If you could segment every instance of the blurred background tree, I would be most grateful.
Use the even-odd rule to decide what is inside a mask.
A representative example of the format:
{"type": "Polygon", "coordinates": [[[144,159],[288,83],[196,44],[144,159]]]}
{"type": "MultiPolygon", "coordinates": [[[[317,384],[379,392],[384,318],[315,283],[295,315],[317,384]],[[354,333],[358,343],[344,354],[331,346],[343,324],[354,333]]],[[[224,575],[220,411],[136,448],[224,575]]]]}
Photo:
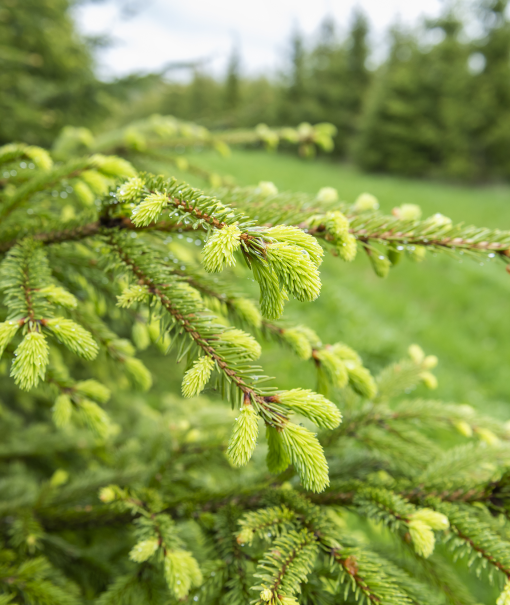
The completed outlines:
{"type": "Polygon", "coordinates": [[[235,41],[224,77],[212,76],[209,59],[169,65],[158,73],[134,74],[104,83],[95,75],[94,52],[108,41],[79,37],[71,16],[72,0],[3,0],[0,15],[0,108],[3,118],[0,127],[0,143],[17,138],[45,145],[67,124],[85,126],[95,130],[117,127],[152,113],[169,114],[215,128],[328,122],[336,125],[335,155],[368,171],[475,181],[510,177],[510,25],[507,13],[507,0],[479,0],[472,11],[447,2],[440,18],[411,27],[393,26],[390,31],[387,58],[375,55],[367,17],[357,8],[344,31],[329,17],[325,18],[316,36],[308,40],[295,25],[287,45],[287,56],[279,73],[252,77],[243,72],[241,41],[235,41]],[[187,69],[188,78],[175,78],[175,67],[187,69]],[[467,35],[466,22],[476,25],[477,37],[467,35]]]}
{"type": "Polygon", "coordinates": [[[66,124],[96,125],[108,115],[109,109],[107,87],[95,77],[92,50],[94,44],[100,44],[101,40],[86,40],[77,35],[76,29],[70,15],[70,0],[3,0],[0,4],[0,100],[0,143],[20,139],[33,143],[49,144],[66,124]]]}

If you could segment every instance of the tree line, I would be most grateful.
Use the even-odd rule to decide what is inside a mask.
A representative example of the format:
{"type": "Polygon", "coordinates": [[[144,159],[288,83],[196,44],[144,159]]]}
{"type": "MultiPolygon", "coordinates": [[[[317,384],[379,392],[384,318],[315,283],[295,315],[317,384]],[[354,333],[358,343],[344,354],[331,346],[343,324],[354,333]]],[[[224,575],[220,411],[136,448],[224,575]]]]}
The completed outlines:
{"type": "Polygon", "coordinates": [[[107,84],[98,80],[94,73],[93,50],[100,41],[79,39],[69,14],[70,0],[7,0],[0,12],[0,56],[3,66],[0,76],[0,110],[5,118],[0,126],[0,142],[19,138],[40,144],[53,139],[64,124],[113,127],[153,113],[171,114],[179,118],[197,121],[211,128],[253,127],[261,123],[270,125],[329,122],[336,126],[335,154],[365,170],[413,176],[428,176],[478,181],[510,177],[510,20],[507,14],[508,0],[481,0],[469,13],[447,6],[440,17],[413,27],[394,25],[390,30],[387,57],[375,68],[368,66],[373,53],[368,21],[362,11],[354,11],[347,31],[341,35],[333,19],[325,18],[315,39],[307,41],[297,29],[291,35],[285,67],[272,77],[250,77],[243,73],[240,52],[234,48],[224,79],[212,77],[206,64],[197,66],[187,84],[169,80],[165,74],[133,75],[107,84]]]}

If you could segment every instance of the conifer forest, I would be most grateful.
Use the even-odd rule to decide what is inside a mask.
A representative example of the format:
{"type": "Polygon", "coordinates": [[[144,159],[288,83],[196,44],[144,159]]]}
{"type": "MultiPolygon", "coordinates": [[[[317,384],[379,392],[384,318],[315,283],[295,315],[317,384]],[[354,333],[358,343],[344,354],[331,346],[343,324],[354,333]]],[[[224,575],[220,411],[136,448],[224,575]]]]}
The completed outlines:
{"type": "Polygon", "coordinates": [[[239,49],[233,50],[224,79],[207,73],[207,65],[194,65],[186,83],[157,72],[107,80],[99,77],[95,58],[102,42],[79,33],[71,0],[0,0],[0,605],[510,605],[510,326],[506,304],[510,283],[510,17],[506,0],[475,1],[467,17],[462,4],[445,3],[441,17],[412,28],[398,23],[390,30],[387,56],[372,66],[368,17],[357,8],[344,30],[327,17],[313,41],[292,28],[286,72],[262,78],[243,74],[239,49]],[[465,35],[466,19],[477,20],[477,35],[465,35]]]}

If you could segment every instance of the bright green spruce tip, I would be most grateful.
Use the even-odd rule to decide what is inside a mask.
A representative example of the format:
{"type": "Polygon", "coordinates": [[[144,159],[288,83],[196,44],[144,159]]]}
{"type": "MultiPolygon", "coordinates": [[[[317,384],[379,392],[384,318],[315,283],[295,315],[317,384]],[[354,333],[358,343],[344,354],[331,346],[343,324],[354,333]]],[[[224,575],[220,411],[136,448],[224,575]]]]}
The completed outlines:
{"type": "Polygon", "coordinates": [[[239,317],[255,328],[259,328],[262,323],[262,317],[260,312],[256,305],[249,299],[241,297],[235,297],[230,304],[235,310],[239,317]]]}
{"type": "Polygon", "coordinates": [[[428,508],[422,508],[412,515],[412,519],[421,521],[427,524],[434,530],[447,530],[449,527],[449,520],[444,514],[440,513],[428,508]]]}
{"type": "Polygon", "coordinates": [[[252,263],[253,274],[260,287],[260,297],[259,301],[261,309],[262,316],[268,319],[279,319],[283,313],[285,302],[289,299],[285,289],[280,286],[277,275],[270,264],[264,261],[254,259],[252,263]]]}
{"type": "Polygon", "coordinates": [[[130,179],[124,183],[118,188],[117,193],[117,197],[120,201],[127,202],[132,202],[137,201],[143,192],[145,184],[141,178],[136,176],[130,179]]]}
{"type": "Polygon", "coordinates": [[[338,388],[343,388],[347,385],[349,377],[345,362],[335,354],[333,350],[329,348],[325,348],[315,352],[316,357],[320,362],[321,368],[325,373],[332,386],[338,388]]]}
{"type": "Polygon", "coordinates": [[[214,360],[208,356],[202,356],[194,362],[193,367],[187,371],[184,375],[182,383],[182,393],[184,397],[189,398],[196,396],[204,389],[210,378],[215,365],[214,360]]]}
{"type": "Polygon", "coordinates": [[[134,357],[129,356],[124,359],[125,369],[139,388],[143,391],[148,391],[152,385],[152,375],[148,368],[144,365],[142,361],[134,357]]]}
{"type": "Polygon", "coordinates": [[[77,180],[73,186],[74,192],[77,197],[84,205],[89,207],[93,206],[95,199],[94,193],[88,185],[82,180],[77,180]]]}
{"type": "Polygon", "coordinates": [[[140,227],[147,226],[154,222],[160,215],[164,209],[169,204],[168,195],[157,193],[152,193],[145,198],[132,212],[131,220],[135,226],[140,227]]]}
{"type": "Polygon", "coordinates": [[[319,428],[332,429],[338,427],[342,420],[342,416],[338,407],[322,395],[306,389],[297,388],[288,391],[284,391],[278,394],[278,400],[292,411],[301,414],[316,424],[319,428]]]}
{"type": "Polygon", "coordinates": [[[157,537],[149,538],[149,539],[138,542],[132,549],[129,554],[130,559],[135,562],[142,563],[148,560],[155,554],[159,547],[159,541],[157,537]]]}
{"type": "Polygon", "coordinates": [[[27,333],[15,352],[15,358],[11,368],[10,376],[14,378],[16,384],[22,389],[27,391],[38,385],[41,380],[44,380],[46,370],[49,360],[49,348],[45,337],[41,332],[31,331],[27,333]]]}
{"type": "Polygon", "coordinates": [[[246,465],[250,459],[257,444],[258,430],[258,417],[251,404],[243,404],[241,411],[235,421],[232,434],[227,449],[227,457],[233,466],[238,467],[246,465]]]}
{"type": "Polygon", "coordinates": [[[259,358],[262,352],[261,346],[253,336],[239,329],[235,328],[227,330],[221,334],[220,340],[231,344],[244,350],[244,354],[248,359],[255,360],[259,358]]]}
{"type": "Polygon", "coordinates": [[[427,558],[433,553],[435,544],[435,537],[432,529],[429,524],[417,519],[411,519],[408,524],[409,531],[413,544],[414,549],[417,554],[425,558],[427,558]]]}
{"type": "Polygon", "coordinates": [[[95,170],[86,170],[81,173],[81,180],[91,189],[93,193],[99,196],[103,196],[108,192],[109,188],[109,180],[104,176],[100,174],[95,170]]]}
{"type": "Polygon", "coordinates": [[[165,579],[170,590],[179,600],[184,600],[192,588],[200,586],[203,581],[202,573],[196,560],[188,551],[178,549],[174,550],[169,550],[165,553],[164,568],[165,579]]]}
{"type": "Polygon", "coordinates": [[[75,391],[79,394],[94,400],[95,401],[103,404],[107,403],[111,396],[111,390],[94,379],[89,379],[87,380],[78,382],[74,387],[75,391]]]}
{"type": "Polygon", "coordinates": [[[278,429],[267,424],[266,429],[266,438],[268,446],[268,450],[266,459],[267,467],[270,473],[275,474],[279,474],[287,469],[290,464],[290,458],[286,450],[278,429]]]}
{"type": "Polygon", "coordinates": [[[270,228],[264,232],[264,236],[269,236],[279,242],[288,243],[300,247],[308,253],[312,261],[318,266],[321,264],[324,254],[324,250],[315,238],[306,233],[301,229],[287,225],[279,225],[270,228]]]}
{"type": "Polygon", "coordinates": [[[344,362],[347,370],[350,386],[360,395],[368,399],[373,399],[377,393],[377,385],[369,370],[364,367],[355,361],[347,360],[344,362]]]}
{"type": "Polygon", "coordinates": [[[16,334],[20,326],[19,321],[13,320],[7,320],[7,321],[0,323],[0,356],[2,355],[8,345],[12,340],[16,334]]]}
{"type": "Polygon", "coordinates": [[[68,308],[72,309],[77,307],[78,302],[75,296],[60,286],[51,285],[46,287],[39,290],[39,294],[45,297],[49,302],[68,308]]]}
{"type": "Polygon", "coordinates": [[[502,592],[499,596],[496,602],[496,605],[510,605],[510,579],[507,579],[504,588],[502,592]]]}
{"type": "Polygon", "coordinates": [[[378,277],[385,278],[387,277],[391,266],[391,263],[387,256],[377,250],[372,249],[368,255],[372,266],[375,273],[378,277]]]}
{"type": "Polygon", "coordinates": [[[324,490],[329,484],[328,465],[322,448],[316,436],[304,427],[288,422],[280,433],[286,452],[290,460],[294,465],[300,477],[302,483],[305,489],[318,493],[324,490]]]}
{"type": "Polygon", "coordinates": [[[97,356],[99,349],[96,342],[90,333],[80,325],[71,320],[66,318],[59,317],[45,320],[44,324],[56,337],[60,341],[69,349],[75,353],[88,360],[92,360],[97,356]]]}
{"type": "Polygon", "coordinates": [[[311,358],[312,354],[312,346],[309,339],[307,337],[298,327],[286,329],[282,332],[282,337],[289,345],[295,353],[300,359],[307,360],[311,358]]]}
{"type": "Polygon", "coordinates": [[[63,428],[70,423],[73,411],[73,405],[70,396],[66,393],[61,393],[56,399],[54,405],[52,409],[52,417],[56,427],[63,428]]]}
{"type": "Polygon", "coordinates": [[[220,272],[224,269],[225,265],[230,266],[235,265],[235,261],[234,252],[240,248],[240,240],[242,233],[236,225],[227,225],[222,228],[215,231],[208,239],[202,251],[202,262],[206,271],[210,273],[220,272]]]}
{"type": "Polygon", "coordinates": [[[337,239],[336,244],[336,250],[340,258],[346,262],[352,262],[356,257],[358,248],[356,238],[351,233],[346,233],[337,239]]]}
{"type": "Polygon", "coordinates": [[[141,302],[145,302],[149,297],[149,292],[146,286],[134,284],[125,289],[121,294],[117,296],[117,305],[121,308],[128,308],[134,304],[141,302]]]}
{"type": "Polygon", "coordinates": [[[339,358],[345,361],[353,361],[360,365],[362,364],[362,360],[357,352],[346,344],[340,342],[334,344],[330,346],[330,350],[339,358]]]}
{"type": "Polygon", "coordinates": [[[267,258],[273,267],[283,288],[291,295],[301,302],[310,302],[316,300],[320,294],[321,286],[321,281],[317,267],[306,250],[298,246],[281,242],[277,242],[266,247],[267,258]]]}
{"type": "Polygon", "coordinates": [[[81,399],[78,406],[78,410],[79,416],[83,423],[86,425],[101,438],[105,438],[111,434],[113,427],[109,417],[105,410],[96,403],[88,399],[81,399]]]}

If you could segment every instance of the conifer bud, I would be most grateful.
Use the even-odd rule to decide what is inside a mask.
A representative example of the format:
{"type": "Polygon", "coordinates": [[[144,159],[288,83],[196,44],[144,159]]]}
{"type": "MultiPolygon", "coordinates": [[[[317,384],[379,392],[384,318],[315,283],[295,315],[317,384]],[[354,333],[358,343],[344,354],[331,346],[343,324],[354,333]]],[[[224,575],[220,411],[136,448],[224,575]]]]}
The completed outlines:
{"type": "Polygon", "coordinates": [[[32,331],[27,333],[15,352],[15,358],[12,366],[10,375],[14,378],[16,384],[23,390],[29,390],[38,385],[40,380],[44,380],[44,378],[49,359],[49,349],[44,335],[39,332],[32,331]]]}
{"type": "Polygon", "coordinates": [[[69,319],[60,317],[46,320],[44,324],[57,338],[61,342],[68,348],[75,353],[88,360],[94,359],[97,355],[99,350],[97,344],[90,333],[80,325],[69,319]]]}
{"type": "Polygon", "coordinates": [[[236,539],[237,542],[242,545],[247,544],[251,544],[253,540],[254,532],[249,528],[244,528],[238,535],[236,539]]]}
{"type": "Polygon", "coordinates": [[[141,563],[146,561],[152,557],[159,548],[159,542],[158,538],[154,537],[149,539],[138,542],[132,549],[129,554],[129,558],[134,562],[141,563]]]}
{"type": "Polygon", "coordinates": [[[415,245],[413,246],[408,246],[406,250],[409,259],[415,262],[422,262],[426,255],[426,246],[415,245]]]}
{"type": "Polygon", "coordinates": [[[438,360],[437,356],[433,355],[427,355],[423,361],[422,366],[422,367],[427,370],[432,369],[437,366],[438,362],[438,360]]]}
{"type": "Polygon", "coordinates": [[[52,409],[53,415],[53,420],[55,424],[58,428],[63,428],[68,425],[71,419],[73,408],[71,400],[68,394],[62,392],[57,398],[52,409]]]}
{"type": "Polygon", "coordinates": [[[182,393],[184,397],[188,398],[196,396],[202,392],[209,380],[215,364],[212,358],[208,356],[202,356],[194,362],[193,367],[184,374],[182,385],[182,393]]]}
{"type": "Polygon", "coordinates": [[[152,375],[145,365],[138,359],[134,357],[126,357],[124,361],[126,370],[134,381],[140,388],[143,391],[148,391],[152,385],[152,375]]]}
{"type": "Polygon", "coordinates": [[[52,476],[50,480],[50,485],[56,488],[61,486],[68,482],[69,478],[69,473],[63,469],[60,468],[55,471],[52,476]]]}
{"type": "Polygon", "coordinates": [[[343,360],[336,356],[333,350],[329,348],[325,348],[315,352],[315,357],[320,363],[331,385],[337,388],[343,388],[347,385],[349,376],[345,363],[343,360]]]}
{"type": "Polygon", "coordinates": [[[154,222],[160,215],[163,210],[169,203],[168,196],[164,194],[156,193],[152,193],[145,198],[132,212],[131,220],[135,226],[140,227],[147,226],[154,222]]]}
{"type": "Polygon", "coordinates": [[[372,265],[373,269],[377,276],[382,278],[386,278],[389,272],[390,266],[391,268],[391,263],[387,257],[383,254],[377,250],[371,250],[368,256],[372,265]]]}
{"type": "Polygon", "coordinates": [[[312,346],[306,335],[297,327],[283,330],[281,334],[284,340],[288,343],[299,358],[307,361],[312,355],[312,346]]]}
{"type": "Polygon", "coordinates": [[[436,213],[430,217],[425,222],[430,223],[437,227],[447,226],[451,226],[452,225],[452,221],[450,217],[445,216],[440,213],[436,213]]]}
{"type": "Polygon", "coordinates": [[[50,156],[48,152],[44,149],[36,146],[28,146],[24,149],[26,154],[37,166],[37,167],[44,171],[47,171],[51,169],[53,165],[53,161],[50,156]]]}
{"type": "Polygon", "coordinates": [[[285,225],[280,225],[267,229],[264,234],[280,242],[291,244],[299,247],[305,250],[309,255],[314,264],[318,267],[322,262],[324,252],[322,248],[315,238],[304,232],[303,230],[296,227],[285,225]]]}
{"type": "Polygon", "coordinates": [[[242,233],[236,225],[227,225],[221,229],[216,230],[212,236],[208,239],[202,251],[202,257],[205,270],[211,273],[222,271],[225,265],[230,266],[235,265],[235,261],[234,252],[240,248],[240,238],[242,233]]]}
{"type": "Polygon", "coordinates": [[[342,417],[340,412],[337,406],[323,396],[312,391],[299,388],[282,392],[277,395],[278,401],[293,411],[301,414],[309,419],[321,428],[334,429],[340,424],[342,417]]]}
{"type": "Polygon", "coordinates": [[[286,451],[279,431],[274,427],[267,425],[266,428],[266,438],[268,446],[268,451],[266,461],[269,472],[275,474],[279,474],[287,469],[290,463],[290,459],[286,451]]]}
{"type": "Polygon", "coordinates": [[[82,399],[79,404],[79,410],[83,420],[89,427],[93,431],[100,437],[103,438],[107,437],[111,431],[112,427],[110,419],[105,411],[93,401],[86,399],[82,399]]]}
{"type": "Polygon", "coordinates": [[[145,184],[143,180],[139,177],[133,177],[124,183],[118,188],[117,193],[117,197],[120,201],[127,202],[131,202],[136,201],[139,199],[143,192],[145,184]]]}
{"type": "Polygon", "coordinates": [[[268,588],[266,588],[261,591],[260,596],[261,600],[265,602],[269,602],[271,601],[273,597],[273,592],[268,588]]]}
{"type": "Polygon", "coordinates": [[[329,203],[336,202],[339,198],[338,193],[336,189],[332,187],[324,187],[319,190],[316,199],[318,202],[329,203]]]}
{"type": "Polygon", "coordinates": [[[419,376],[423,383],[426,387],[432,390],[436,389],[438,386],[438,381],[435,375],[434,376],[430,371],[420,372],[419,376]]]}
{"type": "Polygon", "coordinates": [[[258,417],[251,404],[243,404],[243,407],[235,421],[233,430],[227,450],[227,455],[233,466],[238,467],[246,465],[250,459],[252,455],[256,445],[258,434],[258,417]]]}
{"type": "Polygon", "coordinates": [[[379,208],[379,203],[376,197],[368,193],[363,193],[357,198],[352,209],[356,212],[360,213],[358,212],[374,211],[379,208]]]}
{"type": "Polygon", "coordinates": [[[122,291],[121,295],[117,296],[117,305],[121,308],[128,308],[134,304],[138,302],[143,302],[147,300],[149,296],[149,292],[146,286],[137,285],[133,285],[122,291]]]}
{"type": "Polygon", "coordinates": [[[257,192],[261,195],[265,197],[278,194],[278,190],[273,182],[265,181],[260,181],[257,188],[257,192]]]}
{"type": "Polygon", "coordinates": [[[449,520],[444,514],[440,513],[428,508],[420,509],[412,515],[412,520],[418,520],[425,523],[430,526],[434,530],[447,530],[449,527],[449,520]]]}
{"type": "Polygon", "coordinates": [[[254,276],[260,286],[260,303],[262,315],[269,319],[278,319],[282,315],[285,303],[288,299],[286,291],[281,288],[276,274],[270,265],[264,261],[253,260],[252,265],[254,276]]]}
{"type": "Polygon", "coordinates": [[[139,321],[135,321],[132,327],[132,339],[135,345],[138,350],[142,351],[148,348],[151,342],[148,328],[146,323],[139,321]]]}
{"type": "Polygon", "coordinates": [[[254,360],[260,357],[262,350],[260,345],[253,336],[239,329],[230,329],[223,332],[220,337],[220,341],[229,343],[238,348],[243,349],[245,356],[249,359],[254,360]]]}
{"type": "Polygon", "coordinates": [[[137,172],[131,164],[125,159],[115,156],[104,156],[100,154],[97,154],[91,157],[92,164],[96,166],[99,171],[108,176],[117,177],[136,177],[137,172]]]}
{"type": "Polygon", "coordinates": [[[350,384],[355,391],[360,395],[368,399],[373,399],[377,393],[377,386],[375,380],[366,368],[353,361],[346,361],[345,365],[347,369],[350,384]]]}
{"type": "Polygon", "coordinates": [[[238,298],[233,298],[230,303],[240,317],[250,325],[257,328],[261,327],[262,319],[259,310],[251,300],[240,297],[238,298]]]}
{"type": "Polygon", "coordinates": [[[357,241],[354,235],[347,233],[337,240],[335,248],[340,258],[346,262],[352,262],[356,258],[357,252],[357,241]]]}
{"type": "Polygon", "coordinates": [[[197,562],[189,552],[182,550],[167,550],[165,554],[164,567],[164,573],[167,584],[172,593],[180,600],[184,600],[193,586],[198,587],[202,582],[202,575],[197,562]]]}
{"type": "Polygon", "coordinates": [[[486,428],[480,427],[476,427],[475,430],[476,433],[483,442],[490,446],[497,446],[500,442],[499,438],[490,430],[486,428]]]}
{"type": "Polygon", "coordinates": [[[77,198],[86,206],[91,206],[94,204],[95,196],[91,189],[85,182],[81,180],[76,180],[73,185],[74,192],[77,198]]]}
{"type": "Polygon", "coordinates": [[[296,299],[302,302],[310,302],[314,300],[320,295],[321,283],[317,267],[310,257],[307,251],[297,246],[278,242],[267,246],[266,250],[268,259],[279,278],[286,292],[293,295],[296,299]]]}
{"type": "Polygon", "coordinates": [[[87,185],[96,195],[101,196],[105,195],[108,191],[109,187],[109,182],[105,177],[94,170],[87,170],[82,172],[80,176],[82,181],[84,181],[87,185]]]}
{"type": "Polygon", "coordinates": [[[417,220],[421,219],[422,211],[419,205],[413,204],[403,204],[399,207],[393,208],[392,213],[395,217],[405,220],[417,220]]]}
{"type": "Polygon", "coordinates": [[[328,466],[322,447],[316,437],[304,427],[288,422],[280,433],[285,449],[290,460],[295,466],[304,487],[309,490],[316,492],[321,492],[329,485],[328,466]]]}
{"type": "Polygon", "coordinates": [[[332,211],[326,213],[325,218],[325,224],[328,231],[337,238],[342,238],[349,233],[349,222],[346,216],[342,212],[338,211],[332,211]]]}
{"type": "Polygon", "coordinates": [[[360,357],[356,351],[347,345],[343,343],[336,343],[330,346],[330,350],[339,358],[345,361],[352,361],[362,366],[362,361],[360,357]]]}
{"type": "Polygon", "coordinates": [[[425,355],[422,349],[419,345],[415,344],[411,344],[408,349],[408,353],[410,357],[413,362],[419,365],[421,365],[424,359],[425,359],[425,355]]]}
{"type": "Polygon", "coordinates": [[[408,523],[409,530],[415,551],[419,555],[428,558],[433,552],[435,544],[435,538],[432,529],[428,524],[421,520],[412,518],[408,523]]]}
{"type": "Polygon", "coordinates": [[[508,579],[507,578],[504,588],[502,592],[499,596],[496,602],[496,605],[510,605],[510,580],[508,579]]]}
{"type": "Polygon", "coordinates": [[[110,398],[111,394],[110,389],[93,379],[86,380],[76,383],[75,387],[75,391],[79,394],[92,399],[98,402],[103,404],[107,402],[110,398]]]}
{"type": "Polygon", "coordinates": [[[107,486],[102,488],[101,488],[99,492],[99,499],[104,503],[110,503],[117,499],[117,495],[114,486],[107,486]]]}
{"type": "Polygon", "coordinates": [[[473,433],[472,426],[465,421],[463,420],[458,420],[453,423],[458,432],[462,435],[466,437],[472,437],[473,433]]]}
{"type": "Polygon", "coordinates": [[[62,287],[52,285],[40,289],[39,294],[45,297],[50,303],[57,304],[66,308],[76,308],[78,303],[77,299],[72,294],[62,287]]]}
{"type": "Polygon", "coordinates": [[[0,324],[0,358],[3,353],[8,345],[12,340],[17,332],[20,326],[19,321],[15,320],[8,320],[0,324]]]}

